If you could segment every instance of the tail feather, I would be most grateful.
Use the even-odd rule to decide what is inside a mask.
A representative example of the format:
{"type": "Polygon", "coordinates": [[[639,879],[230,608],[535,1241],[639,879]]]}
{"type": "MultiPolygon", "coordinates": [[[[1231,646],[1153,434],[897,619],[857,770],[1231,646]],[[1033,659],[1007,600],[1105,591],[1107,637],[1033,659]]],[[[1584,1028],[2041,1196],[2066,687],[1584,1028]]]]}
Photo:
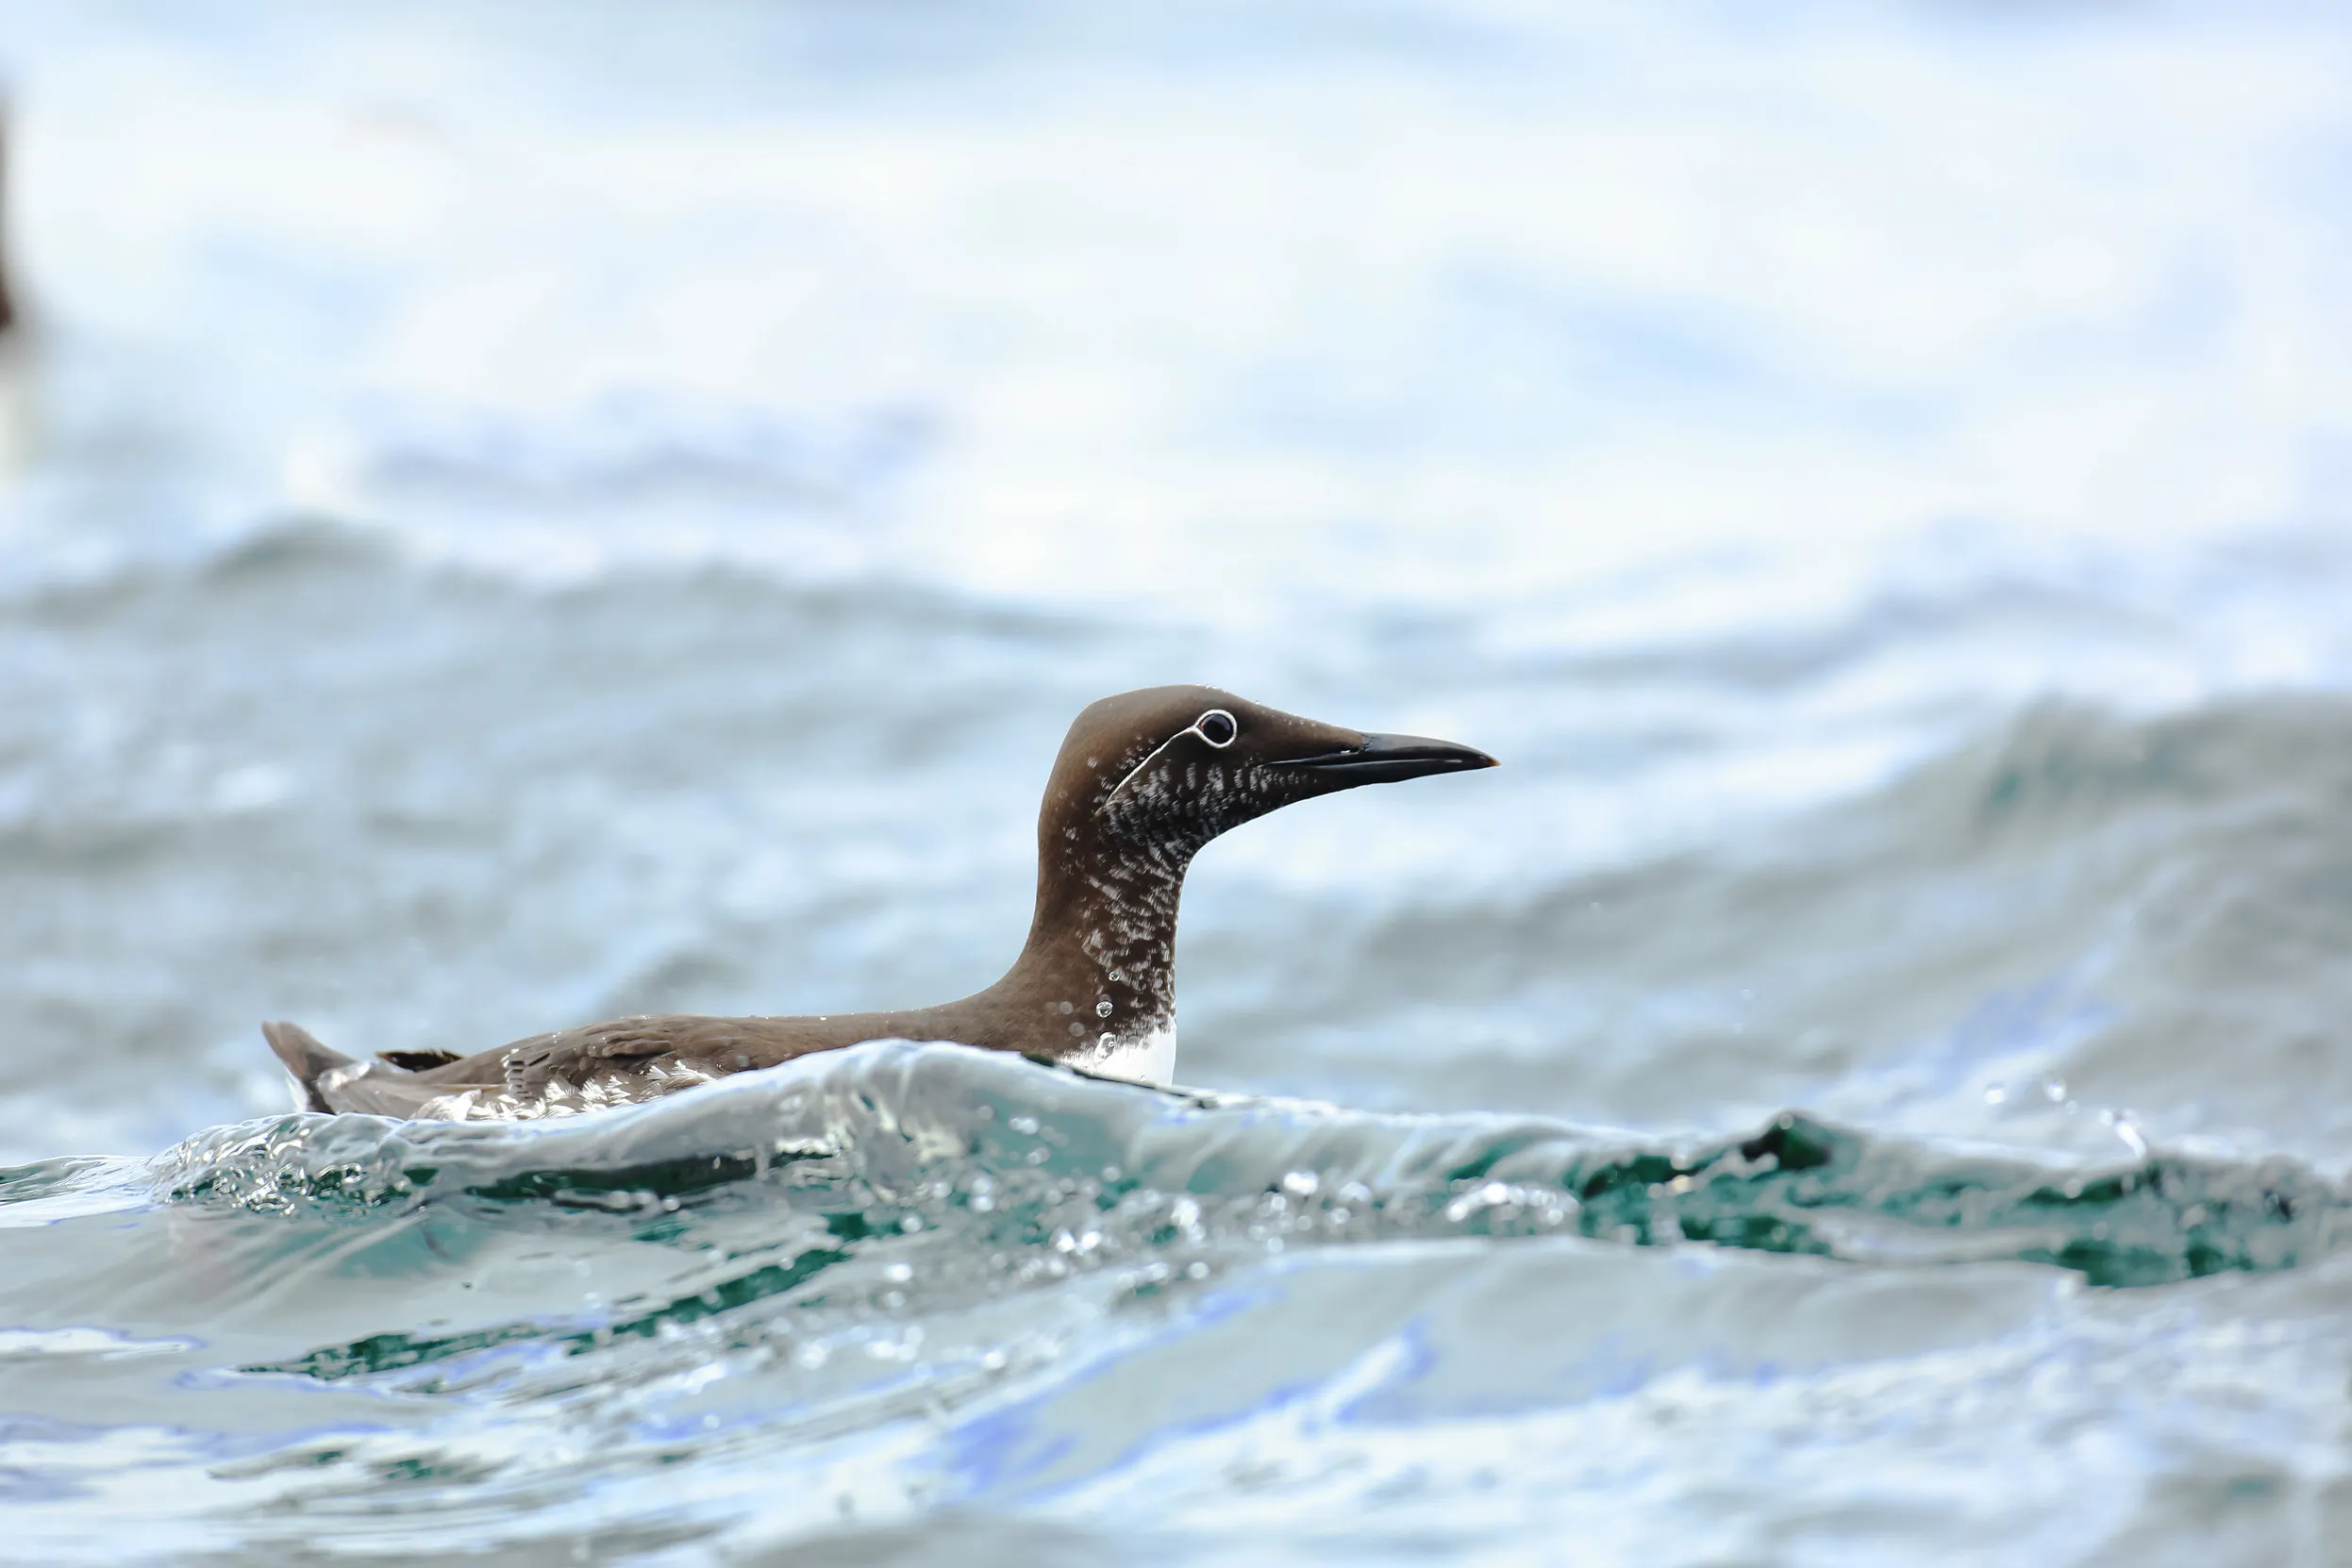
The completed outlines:
{"type": "Polygon", "coordinates": [[[357,1065],[353,1059],[323,1044],[306,1029],[291,1022],[275,1021],[261,1025],[265,1039],[303,1092],[309,1110],[324,1112],[332,1110],[322,1095],[319,1079],[329,1071],[357,1065]]]}

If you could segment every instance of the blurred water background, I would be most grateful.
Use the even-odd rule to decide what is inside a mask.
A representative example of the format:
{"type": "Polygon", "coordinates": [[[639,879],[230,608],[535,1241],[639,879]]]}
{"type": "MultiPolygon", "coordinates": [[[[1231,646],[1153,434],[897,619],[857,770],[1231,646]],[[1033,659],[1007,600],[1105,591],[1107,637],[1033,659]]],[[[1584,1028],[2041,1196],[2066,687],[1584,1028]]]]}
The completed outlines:
{"type": "Polygon", "coordinates": [[[2337,1563],[2351,1534],[2352,699],[2352,18],[2316,3],[1523,4],[1502,0],[1085,6],[1035,0],[412,6],[11,1],[0,14],[20,332],[0,357],[12,473],[0,491],[0,1560],[944,1563],[2337,1563]],[[1193,873],[1180,955],[1185,1097],[929,1046],[875,1045],[613,1116],[517,1129],[294,1117],[255,1022],[293,1016],[344,1049],[460,1048],[628,1010],[812,1011],[942,1000],[994,977],[1026,920],[1036,794],[1063,726],[1095,695],[1193,679],[1338,723],[1459,737],[1505,768],[1286,811],[1214,846],[1193,873]]]}

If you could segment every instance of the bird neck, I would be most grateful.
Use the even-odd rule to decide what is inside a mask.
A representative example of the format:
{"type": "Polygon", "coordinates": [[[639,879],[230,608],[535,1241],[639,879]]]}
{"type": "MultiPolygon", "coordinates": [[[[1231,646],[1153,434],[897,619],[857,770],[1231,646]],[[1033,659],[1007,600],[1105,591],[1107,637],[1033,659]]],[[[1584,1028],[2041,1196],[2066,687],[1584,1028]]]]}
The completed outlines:
{"type": "Polygon", "coordinates": [[[1056,1032],[1070,1035],[1065,1054],[1080,1055],[1131,1049],[1172,1033],[1175,1022],[1175,940],[1182,883],[1195,846],[1170,844],[1103,853],[1098,846],[1064,842],[1042,854],[1037,904],[1027,942],[1008,978],[1020,991],[1068,1019],[1056,1032]]]}

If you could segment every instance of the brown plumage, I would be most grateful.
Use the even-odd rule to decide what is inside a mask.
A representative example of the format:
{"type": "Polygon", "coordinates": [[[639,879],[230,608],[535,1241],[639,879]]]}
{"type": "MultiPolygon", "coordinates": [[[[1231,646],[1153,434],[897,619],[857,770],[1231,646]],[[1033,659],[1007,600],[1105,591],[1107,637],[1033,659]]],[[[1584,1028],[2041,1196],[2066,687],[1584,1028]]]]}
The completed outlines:
{"type": "Polygon", "coordinates": [[[292,1023],[264,1024],[266,1039],[301,1085],[311,1109],[451,1119],[508,1119],[566,1114],[654,1097],[722,1076],[875,1039],[944,1040],[1059,1060],[1110,1076],[1168,1082],[1174,1062],[1174,941],[1183,876],[1194,854],[1219,833],[1288,804],[1359,785],[1493,766],[1492,757],[1450,742],[1358,732],[1267,709],[1212,688],[1176,685],[1130,692],[1093,703],[1074,722],[1049,777],[1040,816],[1038,896],[1028,939],[1009,971],[992,987],[957,1001],[917,1009],[806,1017],[644,1016],[544,1033],[468,1057],[434,1052],[393,1052],[363,1063],[334,1053],[292,1023]]]}

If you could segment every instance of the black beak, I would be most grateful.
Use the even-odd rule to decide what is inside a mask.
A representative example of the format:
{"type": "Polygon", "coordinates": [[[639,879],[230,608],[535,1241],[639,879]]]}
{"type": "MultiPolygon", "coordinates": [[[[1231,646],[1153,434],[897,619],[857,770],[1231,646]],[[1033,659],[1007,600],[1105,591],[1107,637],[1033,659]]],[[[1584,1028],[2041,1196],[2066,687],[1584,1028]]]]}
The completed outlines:
{"type": "Polygon", "coordinates": [[[1430,775],[1469,771],[1496,766],[1496,759],[1476,749],[1443,741],[1406,735],[1366,734],[1359,747],[1283,760],[1273,766],[1304,769],[1333,776],[1336,782],[1350,785],[1398,781],[1430,775]]]}

